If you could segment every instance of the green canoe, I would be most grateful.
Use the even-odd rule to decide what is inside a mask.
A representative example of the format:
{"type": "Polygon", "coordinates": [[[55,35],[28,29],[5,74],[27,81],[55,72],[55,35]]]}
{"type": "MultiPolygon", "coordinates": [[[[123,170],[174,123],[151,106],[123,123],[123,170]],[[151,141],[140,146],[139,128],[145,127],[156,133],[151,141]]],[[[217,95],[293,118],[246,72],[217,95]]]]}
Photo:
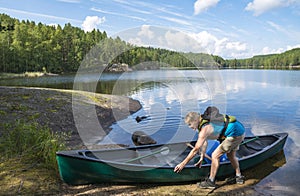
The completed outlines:
{"type": "MultiPolygon", "coordinates": [[[[186,165],[186,167],[179,173],[174,173],[173,168],[187,156],[191,149],[186,142],[178,143],[152,145],[123,148],[105,149],[95,150],[83,150],[61,151],[56,153],[57,162],[61,178],[65,182],[73,185],[114,182],[123,183],[178,183],[198,181],[202,179],[208,175],[210,170],[210,161],[204,162],[201,168],[195,167],[194,163],[199,159],[198,155],[186,165]]],[[[245,170],[258,164],[274,155],[283,149],[285,143],[288,135],[287,133],[277,133],[276,134],[248,137],[247,136],[237,152],[239,159],[241,170],[245,170]]],[[[223,157],[218,171],[218,176],[227,176],[235,173],[229,161],[223,157]]],[[[188,143],[194,145],[196,141],[188,143]]]]}

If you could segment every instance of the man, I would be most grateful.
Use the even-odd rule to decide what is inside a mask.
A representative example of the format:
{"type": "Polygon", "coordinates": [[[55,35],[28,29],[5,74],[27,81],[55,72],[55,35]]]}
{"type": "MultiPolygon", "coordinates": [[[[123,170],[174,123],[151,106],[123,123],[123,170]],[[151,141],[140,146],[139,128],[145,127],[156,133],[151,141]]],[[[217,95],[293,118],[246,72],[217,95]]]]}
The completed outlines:
{"type": "Polygon", "coordinates": [[[244,137],[245,130],[243,126],[240,122],[236,120],[234,116],[222,115],[217,108],[212,106],[207,108],[205,112],[201,115],[196,112],[190,112],[186,115],[185,119],[185,123],[189,125],[189,127],[196,131],[198,129],[198,138],[194,148],[190,152],[186,158],[179,164],[174,168],[174,172],[180,172],[191,159],[200,151],[200,161],[194,165],[201,167],[201,165],[205,155],[207,146],[207,140],[210,139],[214,140],[217,139],[222,142],[214,151],[212,154],[212,160],[210,174],[208,178],[204,181],[199,184],[199,188],[208,188],[212,189],[216,188],[215,179],[220,163],[220,157],[225,153],[230,161],[233,168],[235,169],[236,177],[235,179],[237,184],[244,184],[244,178],[241,173],[238,160],[236,156],[236,152],[239,148],[239,144],[243,141],[244,137]]]}

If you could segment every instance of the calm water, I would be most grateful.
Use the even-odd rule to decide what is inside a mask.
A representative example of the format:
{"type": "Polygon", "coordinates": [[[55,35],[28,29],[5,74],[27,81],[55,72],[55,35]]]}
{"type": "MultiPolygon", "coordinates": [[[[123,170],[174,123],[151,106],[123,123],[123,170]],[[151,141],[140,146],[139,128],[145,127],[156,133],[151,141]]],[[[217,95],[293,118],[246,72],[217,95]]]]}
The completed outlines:
{"type": "MultiPolygon", "coordinates": [[[[159,143],[190,140],[195,137],[195,132],[191,130],[184,124],[183,119],[187,111],[196,111],[203,112],[207,106],[212,104],[218,106],[222,112],[236,116],[246,127],[246,135],[253,135],[268,134],[278,132],[289,132],[289,137],[284,149],[286,164],[275,171],[262,180],[256,187],[260,191],[274,195],[298,195],[299,190],[300,159],[300,71],[250,70],[191,71],[166,70],[162,71],[143,71],[118,74],[102,74],[96,89],[97,92],[129,96],[140,101],[144,108],[129,117],[112,125],[112,131],[100,143],[120,143],[132,145],[131,138],[132,133],[139,130],[147,133],[159,143]],[[146,116],[139,124],[134,120],[138,116],[146,116]]],[[[20,85],[65,88],[73,89],[74,75],[66,75],[68,76],[48,77],[29,79],[20,79],[0,80],[0,85],[20,85]]],[[[83,89],[93,91],[92,82],[98,81],[100,75],[84,75],[77,78],[83,89]]]]}
{"type": "MultiPolygon", "coordinates": [[[[276,195],[298,195],[299,188],[300,162],[300,100],[300,72],[296,71],[230,70],[224,70],[220,71],[186,71],[180,72],[176,71],[164,73],[159,71],[153,72],[139,72],[139,79],[138,90],[131,91],[126,94],[142,102],[144,109],[130,117],[112,126],[113,130],[103,141],[105,144],[110,142],[132,144],[130,138],[130,134],[137,130],[141,130],[149,134],[159,143],[187,140],[193,138],[195,133],[184,125],[183,118],[188,111],[198,111],[203,112],[206,107],[211,104],[219,106],[222,111],[236,116],[246,127],[246,135],[253,135],[268,134],[278,132],[288,132],[289,136],[284,151],[286,160],[286,164],[281,167],[262,180],[256,187],[262,193],[276,195]],[[147,116],[145,120],[139,123],[133,119],[137,116],[147,116]],[[153,79],[155,83],[151,82],[153,79]]],[[[126,79],[131,78],[126,75],[126,79]]]]}

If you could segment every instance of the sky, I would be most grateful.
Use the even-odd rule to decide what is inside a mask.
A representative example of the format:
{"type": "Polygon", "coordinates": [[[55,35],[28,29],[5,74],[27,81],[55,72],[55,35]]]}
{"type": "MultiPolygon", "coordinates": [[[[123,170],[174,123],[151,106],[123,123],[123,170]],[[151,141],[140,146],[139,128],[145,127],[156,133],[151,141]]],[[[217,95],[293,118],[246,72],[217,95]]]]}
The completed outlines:
{"type": "Polygon", "coordinates": [[[42,23],[48,25],[61,25],[62,27],[67,23],[77,27],[81,28],[85,31],[90,31],[95,28],[105,32],[112,37],[128,33],[131,29],[135,29],[134,37],[128,38],[120,36],[124,40],[136,45],[160,47],[169,49],[173,49],[170,44],[186,45],[183,49],[175,48],[184,52],[204,52],[220,56],[225,59],[242,58],[249,58],[256,55],[279,53],[295,48],[300,47],[300,0],[203,0],[91,0],[0,0],[0,13],[4,13],[14,18],[21,20],[28,20],[42,23]],[[161,43],[148,41],[157,39],[163,36],[165,40],[162,45],[161,43]],[[157,35],[159,28],[171,29],[175,31],[166,30],[157,35]],[[183,36],[189,36],[193,41],[187,41],[183,36]],[[194,47],[195,43],[200,47],[194,47]],[[194,46],[190,46],[191,42],[194,46]]]}

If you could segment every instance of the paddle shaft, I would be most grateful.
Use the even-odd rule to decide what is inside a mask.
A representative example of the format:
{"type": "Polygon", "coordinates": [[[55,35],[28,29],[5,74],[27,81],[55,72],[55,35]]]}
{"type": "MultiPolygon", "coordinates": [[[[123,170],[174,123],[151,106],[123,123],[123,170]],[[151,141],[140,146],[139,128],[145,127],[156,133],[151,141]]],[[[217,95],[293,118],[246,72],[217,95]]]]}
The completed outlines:
{"type": "Polygon", "coordinates": [[[129,160],[125,161],[125,163],[128,163],[138,160],[151,156],[162,152],[170,149],[166,147],[167,148],[163,148],[159,150],[149,154],[140,156],[129,160]]]}

